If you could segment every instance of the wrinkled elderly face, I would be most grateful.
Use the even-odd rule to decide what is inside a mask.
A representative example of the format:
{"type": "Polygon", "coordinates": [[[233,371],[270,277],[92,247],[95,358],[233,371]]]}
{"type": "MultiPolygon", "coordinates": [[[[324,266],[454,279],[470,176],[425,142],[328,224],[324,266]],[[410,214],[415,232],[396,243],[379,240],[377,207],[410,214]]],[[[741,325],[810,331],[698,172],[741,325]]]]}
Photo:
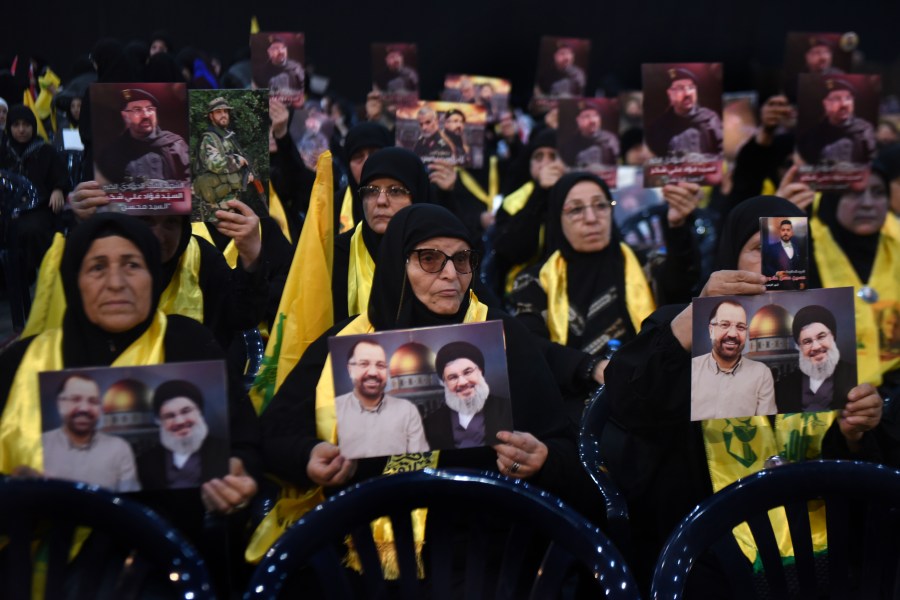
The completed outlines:
{"type": "MultiPolygon", "coordinates": [[[[431,312],[441,315],[452,315],[458,313],[473,277],[470,267],[468,273],[460,273],[454,265],[454,260],[446,260],[441,271],[434,273],[428,272],[422,267],[417,253],[413,252],[407,259],[406,265],[407,277],[417,299],[431,312]]],[[[453,256],[465,250],[470,250],[469,244],[463,240],[446,237],[436,237],[424,241],[416,245],[416,249],[437,249],[446,256],[453,256]]]]}
{"type": "Polygon", "coordinates": [[[354,391],[358,398],[376,401],[381,398],[387,385],[389,374],[385,351],[381,346],[367,342],[360,342],[354,350],[353,355],[348,363],[348,372],[354,387],[354,391]]]}
{"type": "Polygon", "coordinates": [[[476,387],[484,381],[484,377],[480,369],[474,362],[467,358],[460,358],[449,362],[445,365],[442,376],[443,382],[447,388],[461,398],[469,398],[474,396],[476,391],[476,387]]]}
{"type": "Polygon", "coordinates": [[[599,185],[592,181],[581,181],[572,187],[567,195],[562,208],[561,223],[563,233],[569,243],[576,252],[586,253],[599,252],[609,245],[611,237],[612,215],[612,205],[599,185]]]}
{"type": "Polygon", "coordinates": [[[429,110],[420,112],[417,117],[422,135],[429,136],[434,134],[438,129],[438,120],[437,116],[434,112],[429,110]]]}
{"type": "Polygon", "coordinates": [[[78,278],[78,283],[85,315],[90,322],[107,332],[116,333],[128,331],[146,319],[150,313],[152,290],[152,279],[143,255],[134,243],[120,236],[110,236],[97,239],[91,244],[82,262],[78,278]]]}
{"type": "Polygon", "coordinates": [[[857,235],[872,235],[878,233],[884,224],[887,217],[888,199],[888,190],[881,176],[875,173],[871,173],[866,188],[861,191],[850,191],[843,194],[838,204],[836,216],[839,224],[846,229],[857,235]]]}

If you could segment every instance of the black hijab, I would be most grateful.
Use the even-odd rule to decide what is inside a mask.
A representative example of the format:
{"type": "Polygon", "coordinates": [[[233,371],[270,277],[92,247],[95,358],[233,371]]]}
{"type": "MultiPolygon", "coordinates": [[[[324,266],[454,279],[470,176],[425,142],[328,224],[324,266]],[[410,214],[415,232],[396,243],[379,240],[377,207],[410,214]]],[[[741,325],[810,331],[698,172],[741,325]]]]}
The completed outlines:
{"type": "Polygon", "coordinates": [[[444,325],[462,322],[469,304],[468,292],[464,295],[463,302],[458,312],[449,316],[437,315],[426,308],[416,297],[407,278],[406,265],[408,254],[421,242],[438,236],[459,239],[471,244],[468,230],[459,219],[443,207],[431,204],[420,204],[403,208],[393,216],[383,237],[380,248],[380,254],[374,274],[368,310],[369,319],[376,331],[424,326],[444,325]]]}
{"type": "Polygon", "coordinates": [[[348,168],[348,184],[353,201],[352,205],[354,222],[360,222],[364,220],[364,215],[362,209],[361,199],[358,192],[359,182],[353,181],[352,175],[349,171],[350,162],[354,153],[360,149],[369,148],[383,149],[394,146],[393,134],[385,127],[379,123],[366,121],[353,126],[348,132],[344,144],[344,154],[345,162],[348,168]]]}
{"type": "MultiPolygon", "coordinates": [[[[409,150],[397,147],[391,147],[379,150],[368,157],[363,169],[359,185],[363,186],[375,179],[383,177],[392,178],[401,182],[412,193],[411,204],[428,203],[433,203],[431,187],[427,171],[419,157],[409,150]]],[[[382,235],[375,233],[362,218],[363,239],[370,255],[377,264],[382,235]]]]}
{"type": "Polygon", "coordinates": [[[806,213],[788,200],[775,196],[756,196],[740,203],[731,210],[722,228],[715,270],[737,270],[738,260],[742,248],[752,236],[760,231],[759,218],[764,217],[804,217],[806,213]]]}
{"type": "Polygon", "coordinates": [[[36,117],[32,110],[25,105],[19,104],[11,107],[8,111],[6,125],[6,133],[9,146],[14,153],[14,157],[17,163],[15,169],[17,173],[24,174],[24,160],[39,149],[43,142],[38,134],[36,117]],[[31,139],[23,143],[16,141],[12,135],[11,129],[13,124],[20,120],[29,123],[32,128],[32,135],[31,139]]]}
{"type": "Polygon", "coordinates": [[[515,191],[528,182],[532,180],[530,170],[530,164],[532,156],[537,149],[545,147],[556,149],[557,145],[557,133],[555,129],[547,128],[540,131],[531,137],[525,150],[516,160],[512,166],[508,185],[503,189],[503,194],[507,195],[515,191]]]}
{"type": "Polygon", "coordinates": [[[159,243],[148,226],[136,218],[114,213],[100,213],[80,225],[68,236],[60,267],[62,282],[67,306],[63,320],[63,360],[66,368],[109,365],[134,341],[149,327],[153,320],[163,288],[162,284],[159,243]],[[107,332],[89,321],[85,313],[78,281],[83,259],[96,239],[119,235],[135,244],[143,256],[153,281],[152,298],[148,317],[129,331],[118,333],[107,332]]]}
{"type": "Polygon", "coordinates": [[[162,285],[160,293],[168,286],[178,267],[179,262],[192,237],[192,229],[189,216],[184,216],[180,218],[181,228],[179,242],[175,252],[171,258],[161,265],[161,272],[160,274],[162,285]]]}
{"type": "Polygon", "coordinates": [[[545,259],[558,249],[566,261],[567,277],[567,295],[570,305],[585,319],[584,334],[566,344],[575,347],[580,347],[582,341],[590,341],[610,332],[616,320],[620,318],[629,335],[635,334],[628,315],[625,293],[625,263],[619,244],[621,237],[610,212],[610,242],[603,250],[590,253],[577,252],[571,245],[562,230],[563,208],[567,195],[576,184],[587,180],[598,185],[608,201],[612,202],[611,192],[603,179],[591,173],[582,171],[568,173],[559,179],[551,190],[548,205],[546,227],[547,236],[545,259]],[[591,316],[589,307],[611,290],[615,290],[615,310],[598,312],[591,316]]]}
{"type": "MultiPolygon", "coordinates": [[[[818,217],[829,229],[835,241],[851,263],[860,280],[864,283],[870,278],[880,239],[880,231],[870,235],[859,235],[847,229],[838,222],[837,215],[838,206],[843,194],[839,192],[827,192],[822,194],[818,210],[818,217]]],[[[877,160],[873,163],[871,175],[880,177],[889,193],[890,177],[884,164],[877,160]]]]}

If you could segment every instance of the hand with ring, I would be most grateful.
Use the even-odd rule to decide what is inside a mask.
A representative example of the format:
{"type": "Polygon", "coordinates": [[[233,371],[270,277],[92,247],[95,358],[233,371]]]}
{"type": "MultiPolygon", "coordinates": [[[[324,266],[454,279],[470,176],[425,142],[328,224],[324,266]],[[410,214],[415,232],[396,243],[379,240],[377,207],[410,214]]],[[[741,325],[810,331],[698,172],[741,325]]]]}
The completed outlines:
{"type": "Polygon", "coordinates": [[[497,456],[497,465],[500,472],[511,477],[526,479],[534,475],[541,469],[547,458],[548,452],[547,446],[528,432],[508,431],[499,431],[496,436],[501,443],[494,446],[497,456]]]}

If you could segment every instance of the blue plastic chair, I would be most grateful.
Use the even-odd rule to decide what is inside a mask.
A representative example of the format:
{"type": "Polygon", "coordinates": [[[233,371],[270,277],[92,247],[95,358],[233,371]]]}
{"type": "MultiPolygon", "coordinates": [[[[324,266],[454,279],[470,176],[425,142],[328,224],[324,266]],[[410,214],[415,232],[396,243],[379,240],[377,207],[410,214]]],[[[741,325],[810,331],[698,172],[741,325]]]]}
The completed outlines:
{"type": "Polygon", "coordinates": [[[876,464],[847,461],[808,461],[764,470],[735,482],[698,505],[676,528],[664,547],[656,566],[651,591],[652,598],[682,599],[693,565],[709,550],[731,584],[732,598],[822,598],[824,593],[833,598],[900,598],[900,580],[897,576],[900,557],[900,472],[876,464]],[[826,556],[815,557],[813,553],[807,503],[819,499],[825,502],[828,547],[826,556]],[[767,511],[784,505],[795,554],[795,564],[784,566],[767,511]],[[747,521],[755,539],[764,571],[756,572],[733,539],[732,528],[747,521]]]}
{"type": "Polygon", "coordinates": [[[145,590],[169,598],[200,600],[215,598],[204,562],[193,547],[163,519],[141,504],[91,485],[57,480],[3,478],[0,482],[0,538],[6,541],[0,548],[0,595],[7,600],[32,600],[33,571],[46,567],[44,599],[138,598],[145,590]],[[78,544],[82,527],[90,528],[90,535],[70,561],[70,553],[78,544]]]}
{"type": "Polygon", "coordinates": [[[602,496],[605,503],[607,523],[606,530],[613,542],[627,557],[631,544],[630,539],[628,506],[624,496],[607,472],[602,455],[600,440],[610,414],[605,386],[600,386],[590,399],[583,415],[578,442],[580,461],[602,496]]]}
{"type": "Polygon", "coordinates": [[[463,597],[532,598],[557,598],[561,589],[572,584],[576,567],[597,585],[596,595],[612,599],[639,598],[636,585],[619,552],[599,530],[551,495],[523,483],[497,475],[423,470],[375,478],[343,491],[306,515],[284,534],[259,564],[244,599],[277,598],[285,583],[303,568],[314,569],[325,597],[348,598],[364,590],[365,597],[440,598],[460,597],[461,592],[452,585],[464,581],[463,597]],[[400,576],[397,581],[385,582],[369,523],[374,519],[389,515],[395,537],[400,576]],[[425,579],[418,579],[410,510],[427,507],[427,530],[423,553],[425,579]],[[344,536],[351,535],[364,569],[360,576],[342,565],[344,536]],[[486,565],[492,558],[501,564],[495,573],[487,573],[486,565]],[[490,546],[499,530],[505,536],[499,549],[490,546]],[[535,552],[544,558],[529,568],[527,558],[535,552]],[[523,580],[533,584],[529,593],[516,588],[523,580]],[[497,580],[496,589],[485,590],[495,574],[497,580]]]}

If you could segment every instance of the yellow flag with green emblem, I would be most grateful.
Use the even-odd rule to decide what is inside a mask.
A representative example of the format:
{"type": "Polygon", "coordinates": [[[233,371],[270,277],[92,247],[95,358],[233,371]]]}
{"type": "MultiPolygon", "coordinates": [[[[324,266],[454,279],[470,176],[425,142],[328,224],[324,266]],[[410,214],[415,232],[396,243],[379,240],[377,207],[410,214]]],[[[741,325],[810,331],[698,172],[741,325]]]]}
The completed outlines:
{"type": "Polygon", "coordinates": [[[334,324],[331,287],[333,264],[334,230],[332,156],[327,150],[317,159],[316,178],[310,200],[309,209],[300,236],[274,324],[266,349],[262,366],[250,391],[250,397],[258,413],[262,412],[309,345],[334,324]]]}

